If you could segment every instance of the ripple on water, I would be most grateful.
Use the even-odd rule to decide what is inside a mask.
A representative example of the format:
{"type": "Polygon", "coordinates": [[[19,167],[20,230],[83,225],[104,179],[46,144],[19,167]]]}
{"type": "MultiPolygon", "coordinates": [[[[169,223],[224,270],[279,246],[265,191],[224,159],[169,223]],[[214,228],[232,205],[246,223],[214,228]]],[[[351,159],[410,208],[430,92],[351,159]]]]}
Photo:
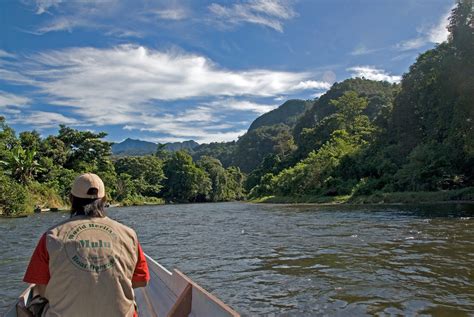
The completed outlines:
{"type": "MultiPolygon", "coordinates": [[[[110,210],[111,217],[135,228],[145,251],[168,268],[178,268],[245,315],[267,314],[294,316],[333,315],[346,316],[381,315],[464,315],[474,310],[474,280],[473,262],[474,252],[474,216],[461,211],[461,217],[447,210],[452,217],[445,217],[437,210],[435,215],[429,210],[404,208],[399,211],[393,206],[390,210],[350,207],[290,206],[224,203],[220,204],[200,204],[115,208],[110,210]]],[[[61,220],[63,215],[52,213],[36,215],[25,219],[0,219],[0,282],[0,311],[4,311],[25,286],[21,281],[28,259],[41,233],[53,224],[61,220]]]]}

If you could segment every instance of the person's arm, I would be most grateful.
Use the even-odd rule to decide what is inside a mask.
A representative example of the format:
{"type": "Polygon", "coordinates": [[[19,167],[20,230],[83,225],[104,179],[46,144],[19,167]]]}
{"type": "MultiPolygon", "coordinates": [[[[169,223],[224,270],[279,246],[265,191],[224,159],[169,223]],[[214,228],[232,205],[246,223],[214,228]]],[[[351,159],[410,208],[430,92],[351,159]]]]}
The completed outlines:
{"type": "Polygon", "coordinates": [[[144,287],[147,285],[149,280],[150,280],[150,276],[146,259],[140,244],[138,242],[138,257],[137,262],[134,273],[133,272],[132,282],[132,286],[133,288],[144,287]]]}
{"type": "Polygon", "coordinates": [[[50,278],[49,265],[49,255],[47,251],[46,242],[46,234],[43,234],[38,243],[35,249],[31,258],[23,280],[24,282],[32,284],[36,284],[35,288],[35,292],[39,293],[43,298],[45,295],[45,290],[50,278]]]}
{"type": "Polygon", "coordinates": [[[36,295],[38,294],[39,295],[42,297],[45,297],[46,286],[48,286],[45,284],[36,284],[33,290],[33,294],[36,295]]]}

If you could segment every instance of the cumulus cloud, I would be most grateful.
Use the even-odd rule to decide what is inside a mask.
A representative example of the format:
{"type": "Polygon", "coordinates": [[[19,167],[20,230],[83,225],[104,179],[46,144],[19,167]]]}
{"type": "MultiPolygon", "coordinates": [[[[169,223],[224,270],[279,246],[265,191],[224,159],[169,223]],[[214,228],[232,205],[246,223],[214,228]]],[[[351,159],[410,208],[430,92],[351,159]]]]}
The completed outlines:
{"type": "Polygon", "coordinates": [[[385,71],[381,69],[376,68],[372,66],[356,66],[346,69],[353,74],[350,75],[353,77],[360,77],[372,80],[383,81],[387,81],[391,83],[397,83],[401,81],[402,77],[397,75],[390,75],[385,71]]]}
{"type": "Polygon", "coordinates": [[[291,2],[286,0],[253,0],[243,3],[237,3],[230,6],[224,6],[213,2],[209,7],[210,12],[217,18],[226,24],[230,23],[236,25],[244,23],[259,24],[273,29],[280,32],[283,32],[283,21],[294,18],[296,14],[292,7],[291,2]]]}

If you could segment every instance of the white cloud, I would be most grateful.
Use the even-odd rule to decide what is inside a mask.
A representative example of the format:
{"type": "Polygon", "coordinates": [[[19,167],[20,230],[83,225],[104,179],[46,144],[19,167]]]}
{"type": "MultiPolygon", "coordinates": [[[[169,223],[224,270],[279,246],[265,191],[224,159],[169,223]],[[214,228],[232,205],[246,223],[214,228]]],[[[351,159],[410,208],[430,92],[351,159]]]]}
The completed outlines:
{"type": "Polygon", "coordinates": [[[31,103],[30,99],[26,97],[20,96],[2,91],[0,91],[0,108],[6,107],[9,106],[15,106],[19,107],[26,106],[31,103]]]}
{"type": "Polygon", "coordinates": [[[187,11],[183,8],[177,7],[179,8],[173,8],[157,10],[153,12],[156,15],[161,19],[168,20],[180,20],[184,19],[188,17],[187,11]]]}
{"type": "Polygon", "coordinates": [[[31,112],[19,114],[8,121],[14,124],[31,125],[35,127],[40,129],[57,127],[59,124],[74,125],[84,125],[81,122],[75,119],[67,117],[59,113],[52,112],[38,111],[31,111],[31,112]]]}
{"type": "Polygon", "coordinates": [[[221,100],[216,100],[210,103],[206,104],[211,107],[216,111],[220,111],[221,110],[226,111],[230,110],[241,111],[248,111],[256,113],[261,115],[274,109],[279,106],[277,105],[262,104],[246,100],[238,100],[232,98],[221,100]]]}
{"type": "MultiPolygon", "coordinates": [[[[233,70],[222,68],[204,56],[179,52],[166,52],[151,50],[140,46],[124,45],[108,49],[86,48],[72,48],[19,57],[0,66],[0,73],[8,74],[0,80],[33,87],[35,96],[41,98],[42,102],[59,107],[60,113],[65,108],[84,125],[126,125],[128,129],[151,131],[179,138],[193,138],[201,142],[212,140],[226,141],[241,134],[243,125],[229,117],[237,111],[261,114],[274,109],[276,105],[254,102],[255,98],[273,98],[291,93],[329,88],[329,83],[313,80],[314,75],[306,72],[290,72],[261,69],[233,70]]],[[[28,121],[44,127],[47,121],[42,120],[43,116],[50,119],[52,127],[60,123],[79,125],[77,121],[59,114],[55,117],[41,112],[29,114],[28,121]]]]}
{"type": "Polygon", "coordinates": [[[328,83],[311,80],[312,74],[301,72],[287,72],[258,69],[254,70],[234,71],[221,68],[205,57],[191,54],[154,51],[138,46],[125,45],[109,49],[79,48],[43,53],[32,57],[29,61],[35,68],[24,72],[36,80],[35,85],[44,93],[51,97],[53,104],[69,106],[88,111],[92,105],[105,111],[124,112],[134,112],[138,109],[147,110],[147,104],[155,100],[175,100],[201,97],[232,96],[250,96],[271,97],[292,92],[311,89],[328,89],[328,83]]]}
{"type": "Polygon", "coordinates": [[[224,126],[228,130],[223,132],[220,124],[215,125],[215,126],[207,122],[184,122],[177,116],[168,115],[161,117],[144,117],[141,124],[134,124],[126,125],[123,129],[130,130],[136,130],[164,134],[167,136],[159,138],[161,141],[168,140],[172,139],[182,141],[192,139],[199,143],[219,142],[223,142],[235,140],[239,136],[244,134],[247,130],[233,130],[229,131],[228,126],[224,126]]]}
{"type": "Polygon", "coordinates": [[[0,58],[14,58],[15,56],[13,54],[9,53],[8,52],[1,49],[0,50],[0,58]]]}
{"type": "Polygon", "coordinates": [[[61,0],[36,0],[36,13],[38,14],[42,14],[49,11],[47,10],[51,7],[59,6],[58,5],[63,1],[61,0]]]}
{"type": "Polygon", "coordinates": [[[299,90],[318,89],[328,90],[331,86],[331,84],[327,82],[316,81],[312,80],[307,80],[309,81],[304,81],[299,83],[293,87],[292,86],[292,90],[299,90]]]}
{"type": "Polygon", "coordinates": [[[452,6],[447,13],[441,17],[437,25],[431,27],[427,33],[428,37],[428,40],[433,43],[441,43],[447,40],[449,35],[449,30],[448,32],[447,27],[449,24],[449,17],[453,8],[452,6]]]}
{"type": "Polygon", "coordinates": [[[370,49],[365,46],[366,45],[360,44],[351,52],[350,51],[350,55],[354,56],[358,56],[367,55],[376,52],[381,50],[379,49],[370,49]]]}
{"type": "Polygon", "coordinates": [[[411,39],[406,41],[403,41],[397,44],[397,48],[402,51],[404,51],[418,49],[426,45],[427,43],[426,38],[422,37],[418,37],[418,38],[411,39]]]}
{"type": "Polygon", "coordinates": [[[123,37],[141,37],[142,33],[157,26],[158,20],[182,20],[189,17],[190,13],[187,7],[180,3],[167,0],[156,0],[152,1],[144,0],[72,0],[68,1],[58,0],[35,0],[34,2],[38,14],[49,13],[49,15],[43,18],[41,24],[37,25],[34,30],[25,30],[25,32],[39,35],[51,32],[67,31],[70,32],[78,28],[99,30],[110,36],[123,37]]]}
{"type": "Polygon", "coordinates": [[[93,27],[97,25],[92,22],[75,17],[67,16],[69,17],[60,17],[53,20],[47,24],[41,27],[35,32],[31,32],[39,35],[50,32],[62,31],[66,31],[71,32],[73,28],[82,26],[93,27]]]}
{"type": "Polygon", "coordinates": [[[415,38],[400,42],[396,46],[397,50],[404,51],[415,50],[420,48],[431,43],[438,44],[443,42],[447,40],[449,35],[447,28],[449,24],[449,17],[454,6],[452,6],[447,11],[440,19],[437,24],[428,26],[420,27],[418,30],[419,36],[415,38]]]}
{"type": "Polygon", "coordinates": [[[378,69],[372,66],[357,66],[346,69],[352,73],[351,76],[354,77],[360,77],[372,80],[383,81],[387,81],[391,83],[397,83],[401,81],[402,77],[397,75],[393,75],[387,74],[387,72],[381,69],[378,69]]]}
{"type": "Polygon", "coordinates": [[[243,23],[248,23],[264,25],[282,33],[284,20],[289,20],[296,16],[290,1],[286,0],[252,0],[247,2],[234,4],[228,7],[213,2],[209,7],[210,12],[225,24],[232,24],[237,25],[243,23]]]}

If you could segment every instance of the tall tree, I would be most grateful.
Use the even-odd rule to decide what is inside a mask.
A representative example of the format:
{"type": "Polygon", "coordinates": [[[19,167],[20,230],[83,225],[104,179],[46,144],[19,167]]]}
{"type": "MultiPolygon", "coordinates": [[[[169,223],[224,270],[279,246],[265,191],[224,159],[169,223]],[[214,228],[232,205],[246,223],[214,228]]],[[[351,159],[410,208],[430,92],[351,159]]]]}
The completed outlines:
{"type": "Polygon", "coordinates": [[[166,177],[164,184],[165,184],[163,192],[164,196],[168,201],[177,202],[190,202],[205,201],[211,189],[211,181],[206,172],[194,164],[190,155],[184,151],[176,151],[168,161],[166,161],[163,169],[166,177]]]}

